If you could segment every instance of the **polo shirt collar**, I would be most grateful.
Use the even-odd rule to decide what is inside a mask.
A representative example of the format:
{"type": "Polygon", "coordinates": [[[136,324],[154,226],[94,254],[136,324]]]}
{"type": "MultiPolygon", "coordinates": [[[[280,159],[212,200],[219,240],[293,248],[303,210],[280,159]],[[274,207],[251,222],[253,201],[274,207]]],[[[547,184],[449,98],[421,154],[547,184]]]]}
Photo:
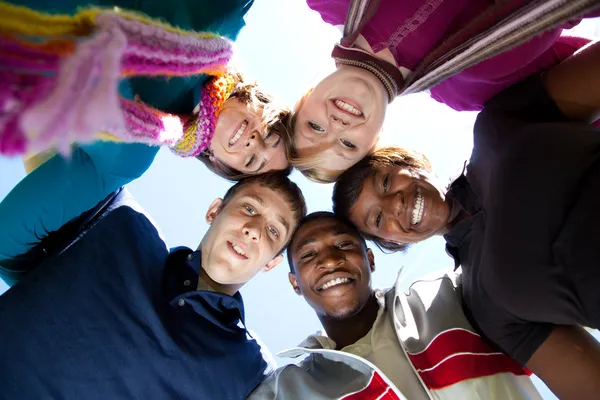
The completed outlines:
{"type": "Polygon", "coordinates": [[[232,296],[224,293],[202,290],[197,290],[202,257],[200,250],[194,251],[186,247],[173,248],[168,257],[163,279],[163,294],[168,302],[172,304],[185,305],[192,307],[194,311],[203,317],[219,326],[230,325],[236,325],[240,322],[245,325],[245,315],[242,295],[238,291],[232,296]]]}

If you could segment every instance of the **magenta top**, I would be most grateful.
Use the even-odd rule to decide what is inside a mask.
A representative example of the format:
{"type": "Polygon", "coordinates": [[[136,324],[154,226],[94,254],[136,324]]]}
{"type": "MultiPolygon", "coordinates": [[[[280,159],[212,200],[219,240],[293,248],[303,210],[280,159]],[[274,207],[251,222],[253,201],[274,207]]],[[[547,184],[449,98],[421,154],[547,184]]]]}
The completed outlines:
{"type": "MultiPolygon", "coordinates": [[[[388,47],[399,66],[414,70],[421,60],[433,50],[447,37],[462,28],[470,21],[492,4],[492,0],[381,0],[376,14],[363,29],[362,34],[376,53],[388,47]]],[[[562,30],[577,25],[578,20],[547,32],[509,51],[482,62],[450,78],[431,89],[431,97],[459,111],[481,110],[484,104],[499,92],[533,73],[546,69],[559,63],[588,42],[585,38],[561,37],[562,30]]],[[[348,10],[349,0],[307,0],[308,6],[319,13],[324,21],[335,26],[343,25],[348,10]]]]}

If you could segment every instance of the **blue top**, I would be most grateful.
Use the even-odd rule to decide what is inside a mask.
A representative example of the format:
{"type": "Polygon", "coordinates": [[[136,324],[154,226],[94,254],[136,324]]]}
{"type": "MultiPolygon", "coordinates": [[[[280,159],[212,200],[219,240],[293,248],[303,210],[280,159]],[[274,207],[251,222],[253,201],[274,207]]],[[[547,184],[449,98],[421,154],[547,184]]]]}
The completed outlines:
{"type": "MultiPolygon", "coordinates": [[[[40,238],[91,208],[113,191],[139,177],[149,168],[159,148],[136,144],[98,142],[94,144],[78,147],[68,161],[56,155],[25,178],[0,204],[0,219],[2,226],[0,233],[0,276],[11,286],[24,274],[17,274],[2,268],[3,262],[26,252],[40,238]]],[[[56,2],[41,0],[17,0],[12,3],[51,13],[73,13],[82,5],[115,6],[142,12],[154,18],[158,18],[184,29],[215,32],[234,40],[245,24],[243,18],[253,3],[253,0],[172,0],[168,1],[140,0],[98,0],[83,2],[79,0],[63,0],[56,2]]],[[[128,98],[137,95],[145,102],[165,111],[176,113],[190,113],[198,102],[200,86],[206,79],[205,74],[187,78],[136,78],[125,80],[120,84],[120,94],[128,98]]]]}
{"type": "Polygon", "coordinates": [[[178,248],[169,252],[154,226],[132,199],[114,209],[62,254],[48,259],[0,298],[0,391],[5,399],[37,399],[48,398],[73,399],[243,399],[260,383],[267,365],[262,356],[260,347],[244,328],[244,310],[241,296],[196,290],[201,259],[200,254],[187,248],[178,248]]]}

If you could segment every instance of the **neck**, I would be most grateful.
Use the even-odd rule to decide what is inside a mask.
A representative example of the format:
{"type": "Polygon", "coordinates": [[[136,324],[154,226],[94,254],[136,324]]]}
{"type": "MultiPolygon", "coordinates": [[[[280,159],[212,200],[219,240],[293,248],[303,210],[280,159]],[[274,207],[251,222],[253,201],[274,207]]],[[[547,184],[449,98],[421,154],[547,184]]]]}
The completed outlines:
{"type": "Polygon", "coordinates": [[[328,336],[335,341],[337,351],[354,343],[367,334],[371,329],[376,319],[379,307],[376,300],[374,292],[372,292],[365,306],[356,314],[343,319],[333,318],[326,316],[318,316],[328,336]]]}
{"type": "Polygon", "coordinates": [[[226,294],[232,296],[244,285],[238,284],[222,284],[215,281],[209,276],[204,267],[208,265],[208,256],[206,252],[202,251],[202,245],[201,243],[198,249],[201,251],[201,264],[199,272],[199,278],[198,283],[197,290],[211,291],[226,294]]]}

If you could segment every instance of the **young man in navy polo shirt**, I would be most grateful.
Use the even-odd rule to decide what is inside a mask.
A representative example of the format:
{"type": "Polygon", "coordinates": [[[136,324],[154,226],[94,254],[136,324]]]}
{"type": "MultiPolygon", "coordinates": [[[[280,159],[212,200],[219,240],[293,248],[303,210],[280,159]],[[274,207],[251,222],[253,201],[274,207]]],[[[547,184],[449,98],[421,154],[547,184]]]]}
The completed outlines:
{"type": "Polygon", "coordinates": [[[124,188],[96,207],[41,241],[45,248],[31,250],[46,255],[32,268],[31,257],[18,260],[9,267],[27,266],[28,272],[0,298],[0,397],[8,399],[60,398],[65,399],[171,399],[175,398],[244,399],[263,379],[267,365],[262,356],[260,347],[245,328],[243,302],[238,290],[261,270],[269,270],[281,262],[281,253],[307,208],[299,188],[285,176],[274,173],[249,178],[234,185],[222,199],[216,199],[206,212],[206,220],[211,226],[196,251],[183,247],[168,250],[151,221],[124,188]]]}

